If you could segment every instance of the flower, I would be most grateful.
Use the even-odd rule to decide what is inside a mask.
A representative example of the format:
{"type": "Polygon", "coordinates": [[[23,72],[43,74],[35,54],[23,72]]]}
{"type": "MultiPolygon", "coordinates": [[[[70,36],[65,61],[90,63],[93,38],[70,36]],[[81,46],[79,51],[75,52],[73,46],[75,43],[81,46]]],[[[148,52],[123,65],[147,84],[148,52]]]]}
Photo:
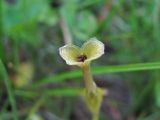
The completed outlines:
{"type": "Polygon", "coordinates": [[[68,65],[75,65],[82,66],[87,63],[88,63],[93,60],[98,58],[102,55],[104,54],[104,44],[100,41],[95,38],[92,38],[90,39],[82,45],[82,47],[80,48],[77,46],[70,44],[68,44],[60,48],[59,49],[60,54],[63,59],[65,60],[68,65]]]}

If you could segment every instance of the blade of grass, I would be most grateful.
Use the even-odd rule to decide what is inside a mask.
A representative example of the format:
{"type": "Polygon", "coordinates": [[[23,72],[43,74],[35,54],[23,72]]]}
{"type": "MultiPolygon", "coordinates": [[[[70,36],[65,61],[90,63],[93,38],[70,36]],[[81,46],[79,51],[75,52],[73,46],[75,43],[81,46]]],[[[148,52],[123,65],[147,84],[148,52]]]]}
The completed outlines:
{"type": "Polygon", "coordinates": [[[12,115],[13,115],[14,120],[18,120],[18,117],[16,103],[15,98],[13,92],[12,85],[11,87],[11,82],[8,76],[5,68],[1,60],[0,61],[0,78],[3,79],[7,90],[10,103],[13,111],[12,115]]]}
{"type": "Polygon", "coordinates": [[[30,98],[37,97],[39,95],[37,93],[32,91],[26,90],[16,90],[14,91],[16,96],[20,96],[24,98],[30,98]]]}
{"type": "MultiPolygon", "coordinates": [[[[158,0],[154,0],[154,4],[153,17],[153,23],[154,33],[154,37],[158,44],[156,44],[155,48],[158,49],[159,47],[160,40],[159,42],[160,35],[159,32],[160,34],[160,21],[159,23],[160,19],[160,14],[159,16],[160,12],[160,1],[158,0]]],[[[159,106],[160,108],[160,92],[159,94],[160,87],[159,89],[160,85],[159,76],[159,72],[155,72],[154,74],[155,82],[155,97],[157,106],[159,106]]],[[[158,53],[155,55],[155,58],[159,58],[159,55],[157,55],[158,53]]]]}
{"type": "MultiPolygon", "coordinates": [[[[125,72],[136,71],[149,70],[153,70],[160,69],[160,62],[153,62],[151,63],[139,63],[135,64],[121,65],[107,66],[109,65],[105,66],[93,67],[93,69],[92,70],[94,75],[99,74],[110,73],[125,72]]],[[[78,77],[82,76],[81,72],[80,70],[76,70],[74,71],[66,72],[55,75],[48,77],[47,77],[43,79],[37,81],[39,82],[34,83],[32,87],[39,87],[46,84],[54,82],[59,82],[64,80],[78,77]]]]}
{"type": "Polygon", "coordinates": [[[83,89],[77,88],[63,88],[59,89],[55,89],[46,91],[44,94],[48,96],[75,96],[79,95],[82,90],[83,89]]]}
{"type": "Polygon", "coordinates": [[[3,34],[3,16],[2,12],[3,8],[3,1],[1,0],[0,3],[0,17],[1,15],[0,20],[0,41],[2,41],[2,40],[3,36],[2,38],[3,34]]]}
{"type": "MultiPolygon", "coordinates": [[[[43,93],[42,94],[46,96],[75,96],[79,95],[82,90],[82,88],[58,88],[54,89],[51,89],[43,91],[43,93]]],[[[24,97],[27,98],[32,98],[37,96],[38,95],[36,91],[21,90],[15,90],[15,95],[18,96],[24,97]]]]}
{"type": "Polygon", "coordinates": [[[3,0],[1,0],[0,3],[0,57],[3,61],[5,57],[4,50],[3,37],[4,33],[3,26],[3,0]]]}

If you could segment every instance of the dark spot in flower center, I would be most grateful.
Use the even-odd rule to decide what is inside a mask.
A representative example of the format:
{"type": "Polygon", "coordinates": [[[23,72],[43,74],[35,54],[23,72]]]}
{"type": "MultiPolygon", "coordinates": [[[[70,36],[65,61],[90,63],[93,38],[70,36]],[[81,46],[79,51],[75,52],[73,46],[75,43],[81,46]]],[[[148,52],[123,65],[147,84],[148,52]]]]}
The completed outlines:
{"type": "Polygon", "coordinates": [[[80,62],[84,62],[87,58],[87,56],[85,55],[81,55],[77,57],[77,61],[80,62]]]}

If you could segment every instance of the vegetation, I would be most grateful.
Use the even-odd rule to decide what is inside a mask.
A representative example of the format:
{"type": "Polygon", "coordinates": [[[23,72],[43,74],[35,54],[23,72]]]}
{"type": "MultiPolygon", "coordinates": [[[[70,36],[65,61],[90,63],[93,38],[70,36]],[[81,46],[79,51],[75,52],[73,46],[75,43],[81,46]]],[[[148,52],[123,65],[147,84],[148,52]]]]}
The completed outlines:
{"type": "Polygon", "coordinates": [[[160,66],[160,58],[159,54],[160,46],[160,1],[158,0],[97,0],[10,0],[0,0],[0,120],[59,120],[63,119],[68,120],[90,120],[91,116],[81,96],[81,92],[84,88],[82,72],[79,68],[66,65],[65,61],[59,56],[59,48],[64,45],[70,43],[80,46],[94,36],[99,40],[105,44],[105,54],[97,60],[92,62],[91,69],[95,81],[98,87],[107,90],[106,94],[103,99],[100,114],[100,120],[160,120],[160,76],[159,72],[160,66]]]}

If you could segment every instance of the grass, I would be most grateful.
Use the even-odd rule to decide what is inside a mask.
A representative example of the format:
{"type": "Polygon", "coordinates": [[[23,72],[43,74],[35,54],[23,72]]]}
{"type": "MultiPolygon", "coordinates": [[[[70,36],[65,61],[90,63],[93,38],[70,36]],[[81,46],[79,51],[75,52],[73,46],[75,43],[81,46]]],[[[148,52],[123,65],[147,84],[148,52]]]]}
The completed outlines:
{"type": "MultiPolygon", "coordinates": [[[[80,93],[82,90],[82,88],[75,88],[77,87],[73,88],[69,87],[71,88],[61,88],[47,89],[43,91],[42,90],[42,95],[45,96],[49,97],[50,96],[68,96],[73,97],[71,96],[76,96],[80,95],[80,93]]],[[[36,91],[30,90],[15,90],[15,95],[17,96],[21,96],[25,98],[32,98],[37,97],[39,96],[36,91]]]]}
{"type": "MultiPolygon", "coordinates": [[[[149,70],[153,70],[160,69],[160,62],[155,62],[151,63],[143,63],[131,64],[123,65],[119,65],[109,66],[111,65],[104,66],[94,67],[92,70],[92,71],[94,75],[99,74],[110,73],[125,72],[138,71],[149,70]]],[[[81,71],[79,70],[75,70],[73,71],[67,72],[59,74],[54,75],[49,77],[43,78],[45,79],[37,80],[39,81],[32,86],[36,87],[41,87],[39,86],[55,82],[59,82],[69,79],[71,79],[82,76],[81,71]]]]}
{"type": "Polygon", "coordinates": [[[17,111],[16,102],[13,90],[12,86],[11,81],[8,76],[5,68],[1,60],[0,61],[0,75],[3,77],[0,77],[4,80],[5,86],[7,90],[9,101],[13,111],[12,113],[13,117],[14,120],[18,120],[18,115],[17,111]]]}
{"type": "MultiPolygon", "coordinates": [[[[81,71],[70,69],[66,72],[67,65],[61,64],[65,61],[60,61],[61,59],[58,54],[58,48],[64,44],[58,17],[54,18],[55,16],[59,16],[59,10],[64,7],[65,2],[61,1],[60,6],[50,8],[51,5],[42,0],[38,0],[33,3],[32,0],[28,2],[24,0],[22,7],[21,5],[22,11],[16,10],[9,6],[4,10],[3,4],[4,0],[0,0],[0,5],[0,63],[0,78],[4,84],[5,88],[4,92],[8,94],[8,97],[1,111],[1,116],[4,112],[7,116],[13,116],[14,120],[21,119],[19,114],[22,114],[17,110],[16,101],[17,99],[24,100],[24,104],[31,100],[32,106],[29,106],[31,112],[25,113],[25,117],[28,118],[33,114],[37,112],[42,105],[49,111],[54,112],[52,113],[59,111],[59,116],[69,116],[72,107],[70,104],[66,105],[63,112],[57,107],[61,106],[61,103],[57,104],[55,99],[51,98],[67,97],[71,98],[63,101],[74,101],[73,97],[78,96],[81,90],[77,86],[78,79],[82,77],[81,71]],[[5,68],[4,64],[12,63],[15,70],[22,62],[26,62],[20,59],[24,57],[28,63],[28,61],[34,64],[35,70],[35,75],[33,79],[26,88],[14,88],[10,79],[10,73],[7,73],[8,68],[5,68]],[[76,86],[68,88],[64,86],[65,84],[69,85],[76,82],[76,86]],[[14,31],[10,33],[6,32],[4,28],[6,26],[15,26],[7,29],[9,31],[14,31]],[[11,105],[12,109],[11,115],[7,110],[7,105],[11,105]],[[34,25],[26,19],[26,16],[33,20],[34,25]],[[57,19],[54,25],[47,24],[51,21],[57,19]],[[46,3],[45,10],[40,8],[46,3]],[[35,32],[32,26],[38,26],[35,32]],[[42,38],[42,42],[37,42],[38,38],[42,38]],[[40,89],[43,97],[38,94],[40,89]],[[50,88],[46,87],[46,86],[54,85],[50,88]],[[41,35],[36,38],[36,34],[41,35]],[[45,104],[43,103],[46,101],[50,101],[45,104]],[[18,26],[22,26],[21,30],[18,26]],[[20,30],[18,32],[14,28],[20,30]],[[57,110],[53,110],[56,106],[57,110]],[[13,12],[8,12],[8,9],[13,12]],[[71,79],[70,82],[66,80],[71,79]],[[15,21],[21,21],[18,23],[15,21]],[[59,74],[58,71],[62,71],[59,74]]],[[[88,29],[83,31],[84,27],[80,31],[76,25],[79,24],[75,21],[82,18],[83,26],[91,22],[85,22],[87,19],[79,17],[79,12],[85,12],[91,16],[95,16],[92,19],[97,22],[97,26],[94,32],[88,32],[87,36],[91,37],[95,36],[105,43],[111,43],[111,46],[116,50],[113,52],[107,53],[107,56],[102,58],[103,63],[99,67],[97,59],[97,66],[93,66],[92,69],[93,75],[109,74],[113,73],[126,73],[117,75],[127,81],[127,86],[130,86],[129,91],[132,98],[132,104],[129,108],[129,112],[134,115],[135,119],[152,120],[159,114],[160,98],[160,83],[159,79],[160,59],[159,55],[160,47],[160,13],[160,0],[149,1],[151,0],[122,0],[111,2],[103,0],[87,0],[83,2],[78,2],[78,4],[72,0],[68,0],[67,4],[72,6],[70,6],[64,19],[68,19],[72,22],[67,24],[69,28],[75,28],[70,30],[70,31],[75,43],[80,43],[85,42],[74,34],[74,32],[78,31],[78,33],[83,35],[88,29]],[[76,8],[69,11],[71,7],[76,8]],[[102,16],[103,12],[108,13],[102,16]],[[146,71],[144,72],[135,72],[137,71],[146,71]],[[129,72],[134,72],[134,74],[130,74],[129,72]],[[126,64],[128,63],[134,63],[132,64],[126,64]]],[[[50,0],[49,3],[53,1],[54,3],[56,0],[50,0]]],[[[0,83],[0,89],[2,88],[0,83]]]]}

